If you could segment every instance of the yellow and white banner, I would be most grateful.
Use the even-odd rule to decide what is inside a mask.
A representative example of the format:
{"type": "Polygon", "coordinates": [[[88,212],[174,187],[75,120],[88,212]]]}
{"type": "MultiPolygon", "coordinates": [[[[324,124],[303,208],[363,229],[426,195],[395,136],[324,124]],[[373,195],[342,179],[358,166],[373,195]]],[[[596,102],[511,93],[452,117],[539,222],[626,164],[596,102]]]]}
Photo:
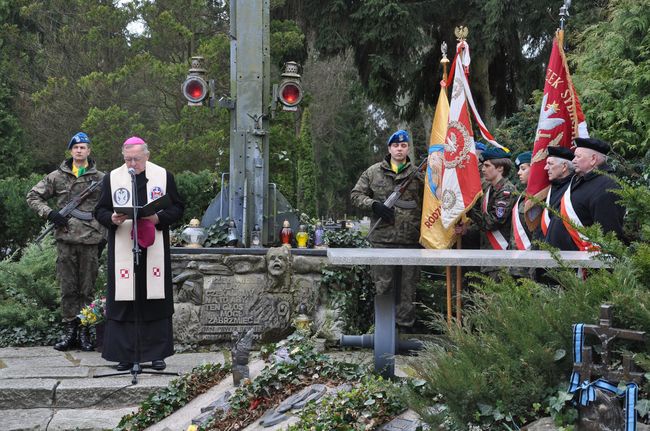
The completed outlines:
{"type": "Polygon", "coordinates": [[[449,104],[446,92],[446,85],[443,80],[433,120],[428,152],[428,164],[426,173],[419,241],[423,247],[433,249],[447,249],[455,242],[454,225],[446,228],[441,224],[441,206],[439,198],[439,188],[442,176],[444,154],[444,142],[446,137],[449,112],[449,104]]]}

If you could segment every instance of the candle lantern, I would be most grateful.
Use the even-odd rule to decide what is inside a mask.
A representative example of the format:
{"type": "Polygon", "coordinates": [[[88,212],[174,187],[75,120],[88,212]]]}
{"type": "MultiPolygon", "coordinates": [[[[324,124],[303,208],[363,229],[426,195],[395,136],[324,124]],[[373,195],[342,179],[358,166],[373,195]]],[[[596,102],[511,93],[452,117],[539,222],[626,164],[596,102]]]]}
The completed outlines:
{"type": "Polygon", "coordinates": [[[288,245],[290,248],[293,242],[293,232],[290,226],[290,224],[288,220],[283,221],[283,227],[280,232],[280,238],[282,245],[288,245]]]}
{"type": "Polygon", "coordinates": [[[188,227],[182,231],[181,236],[182,240],[186,243],[186,247],[196,248],[200,248],[207,237],[205,230],[201,227],[198,219],[192,219],[190,222],[188,227]]]}
{"type": "Polygon", "coordinates": [[[306,231],[306,227],[305,225],[301,225],[300,224],[298,233],[296,235],[296,240],[298,248],[307,248],[307,245],[309,237],[308,233],[306,231]]]}

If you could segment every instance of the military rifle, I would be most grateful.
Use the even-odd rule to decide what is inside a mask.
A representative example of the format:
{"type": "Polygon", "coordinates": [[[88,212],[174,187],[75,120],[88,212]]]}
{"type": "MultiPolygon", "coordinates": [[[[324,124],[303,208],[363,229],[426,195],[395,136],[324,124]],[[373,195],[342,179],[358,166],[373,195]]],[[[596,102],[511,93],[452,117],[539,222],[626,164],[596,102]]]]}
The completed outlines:
{"type": "MultiPolygon", "coordinates": [[[[92,181],[91,184],[78,195],[72,198],[59,212],[62,216],[67,217],[71,215],[79,219],[88,221],[92,220],[92,216],[86,212],[77,209],[77,207],[102,183],[97,181],[92,181]]],[[[39,235],[34,241],[36,245],[40,248],[40,243],[47,234],[55,228],[55,224],[51,224],[48,228],[39,235]]]]}
{"type": "MultiPolygon", "coordinates": [[[[383,203],[387,208],[393,208],[395,204],[406,190],[410,183],[415,177],[423,168],[426,164],[428,160],[428,157],[425,157],[419,165],[417,169],[410,174],[402,183],[396,186],[394,190],[383,203]]],[[[371,228],[367,234],[367,238],[369,238],[371,234],[379,224],[383,218],[379,218],[371,228]]]]}

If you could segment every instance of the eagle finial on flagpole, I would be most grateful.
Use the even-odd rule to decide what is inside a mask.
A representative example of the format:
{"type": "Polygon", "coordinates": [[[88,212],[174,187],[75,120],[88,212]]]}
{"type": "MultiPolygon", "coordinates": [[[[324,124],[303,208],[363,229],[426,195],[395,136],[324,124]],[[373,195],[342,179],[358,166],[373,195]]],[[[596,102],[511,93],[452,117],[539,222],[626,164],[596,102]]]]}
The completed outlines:
{"type": "Polygon", "coordinates": [[[466,40],[468,35],[469,29],[465,26],[459,26],[457,27],[456,27],[454,32],[458,42],[462,42],[466,40]]]}
{"type": "Polygon", "coordinates": [[[564,30],[566,18],[570,17],[569,12],[569,8],[571,4],[571,0],[564,0],[564,2],[560,9],[559,15],[560,17],[560,30],[564,30]]]}
{"type": "Polygon", "coordinates": [[[442,58],[440,62],[443,66],[443,80],[440,85],[446,86],[446,82],[448,74],[447,72],[447,68],[450,61],[449,60],[447,56],[448,47],[446,43],[446,42],[443,41],[441,45],[442,58]],[[445,82],[445,85],[443,85],[443,82],[445,82]]]}
{"type": "Polygon", "coordinates": [[[567,19],[570,15],[569,10],[571,4],[571,0],[564,0],[563,4],[560,9],[559,15],[560,19],[559,40],[560,44],[563,49],[564,47],[564,34],[565,26],[567,19]]]}

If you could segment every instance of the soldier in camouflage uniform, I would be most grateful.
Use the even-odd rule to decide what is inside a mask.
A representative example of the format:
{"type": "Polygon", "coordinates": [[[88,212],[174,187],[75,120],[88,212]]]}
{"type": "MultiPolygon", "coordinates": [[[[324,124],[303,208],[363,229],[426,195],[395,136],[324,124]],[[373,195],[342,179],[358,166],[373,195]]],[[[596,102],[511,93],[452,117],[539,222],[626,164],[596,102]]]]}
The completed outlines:
{"type": "MultiPolygon", "coordinates": [[[[481,232],[481,249],[494,249],[507,250],[511,233],[511,212],[516,200],[514,193],[515,187],[507,178],[512,167],[509,153],[499,148],[490,148],[482,153],[481,157],[483,161],[482,172],[488,186],[480,203],[474,206],[467,214],[481,232]]],[[[480,271],[493,275],[499,268],[485,267],[480,271]]]]}
{"type": "MultiPolygon", "coordinates": [[[[384,160],[373,165],[364,171],[351,192],[352,204],[365,211],[372,211],[371,226],[381,217],[382,221],[372,233],[369,239],[374,248],[419,248],[419,229],[421,218],[424,178],[422,173],[418,174],[393,208],[386,207],[383,203],[393,191],[417,169],[411,162],[407,155],[409,150],[409,137],[406,131],[398,130],[388,140],[389,153],[384,160]]],[[[406,331],[413,326],[415,319],[415,308],[413,304],[416,284],[420,277],[419,267],[413,266],[402,266],[401,290],[396,311],[396,321],[402,330],[406,331]]],[[[394,266],[373,266],[371,271],[377,294],[386,294],[392,287],[394,266]]]]}
{"type": "Polygon", "coordinates": [[[79,132],[73,136],[68,145],[72,157],[62,162],[58,169],[49,174],[27,193],[27,204],[42,217],[46,218],[56,226],[54,235],[56,240],[58,255],[56,269],[61,291],[61,308],[65,331],[60,341],[53,347],[57,350],[65,351],[78,345],[85,351],[93,350],[88,326],[79,327],[78,315],[82,307],[93,300],[95,284],[98,271],[98,247],[105,239],[105,230],[93,216],[94,208],[100,196],[101,191],[99,187],[76,208],[81,211],[78,215],[84,219],[71,216],[67,218],[61,215],[57,209],[62,208],[72,197],[77,195],[90,186],[93,181],[98,182],[102,180],[104,174],[96,169],[94,161],[88,157],[90,153],[90,140],[85,133],[79,132]],[[48,200],[56,198],[55,209],[48,206],[48,200]]]}

